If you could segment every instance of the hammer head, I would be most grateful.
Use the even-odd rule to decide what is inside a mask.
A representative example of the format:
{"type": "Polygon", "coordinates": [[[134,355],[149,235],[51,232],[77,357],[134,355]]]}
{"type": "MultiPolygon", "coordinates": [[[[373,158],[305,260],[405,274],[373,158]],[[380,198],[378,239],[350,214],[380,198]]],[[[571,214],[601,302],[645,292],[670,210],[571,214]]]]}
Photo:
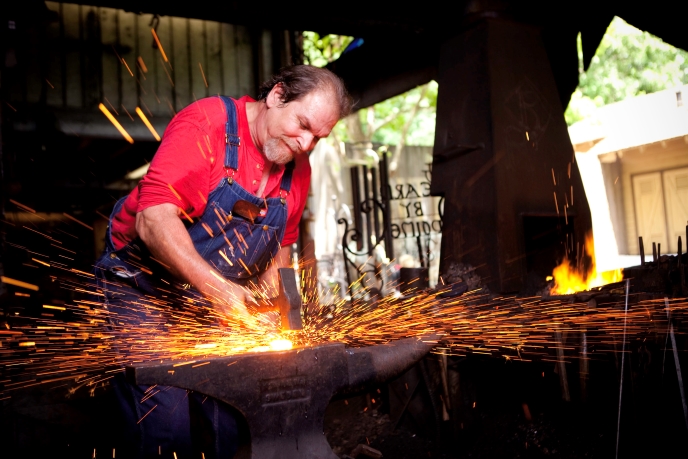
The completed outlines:
{"type": "Polygon", "coordinates": [[[300,290],[296,281],[295,273],[292,268],[278,268],[279,286],[279,295],[275,301],[279,309],[281,317],[281,326],[283,330],[299,330],[303,328],[302,323],[301,312],[302,300],[300,290]]]}

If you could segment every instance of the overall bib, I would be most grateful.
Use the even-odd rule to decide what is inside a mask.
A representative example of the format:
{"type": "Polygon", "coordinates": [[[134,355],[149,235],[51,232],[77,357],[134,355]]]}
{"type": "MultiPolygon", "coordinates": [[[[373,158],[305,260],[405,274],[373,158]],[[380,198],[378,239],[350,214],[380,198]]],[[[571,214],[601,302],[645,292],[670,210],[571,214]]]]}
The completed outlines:
{"type": "MultiPolygon", "coordinates": [[[[225,135],[226,145],[224,165],[227,175],[209,195],[205,211],[200,219],[186,228],[198,253],[224,277],[235,283],[244,284],[265,270],[281,247],[287,220],[286,196],[290,191],[294,162],[287,164],[281,181],[279,197],[263,199],[248,192],[233,179],[238,167],[238,147],[240,143],[235,104],[231,99],[221,96],[227,115],[225,135]],[[263,210],[251,220],[232,211],[238,201],[245,201],[263,210]]],[[[113,387],[126,419],[124,437],[128,440],[124,448],[132,457],[158,457],[161,452],[171,458],[173,450],[180,459],[203,447],[205,457],[232,457],[237,447],[237,424],[231,409],[217,401],[173,387],[156,387],[157,393],[149,398],[148,386],[137,386],[127,383],[122,376],[114,378],[113,387]],[[195,408],[201,423],[212,429],[212,438],[206,433],[201,434],[204,446],[200,448],[195,440],[192,448],[189,411],[189,404],[194,412],[194,400],[202,400],[195,408]]],[[[96,281],[106,304],[117,339],[118,356],[125,363],[132,354],[133,341],[141,335],[129,330],[143,327],[153,336],[162,331],[169,318],[164,309],[184,309],[184,304],[190,300],[202,305],[205,301],[197,291],[172,276],[147,250],[142,242],[137,239],[118,251],[114,247],[109,226],[106,233],[105,250],[95,265],[96,281]]],[[[110,221],[121,210],[125,197],[115,204],[110,221]]]]}

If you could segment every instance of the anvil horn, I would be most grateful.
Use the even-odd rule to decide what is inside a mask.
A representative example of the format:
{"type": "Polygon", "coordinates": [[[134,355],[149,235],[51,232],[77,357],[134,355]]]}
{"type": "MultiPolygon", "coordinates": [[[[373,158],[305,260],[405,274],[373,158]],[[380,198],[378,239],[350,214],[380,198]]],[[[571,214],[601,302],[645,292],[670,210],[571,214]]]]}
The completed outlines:
{"type": "Polygon", "coordinates": [[[404,339],[385,344],[360,348],[347,349],[348,360],[349,386],[346,391],[355,390],[366,384],[379,383],[387,381],[401,374],[421,359],[439,340],[439,335],[433,334],[420,337],[404,339]]]}

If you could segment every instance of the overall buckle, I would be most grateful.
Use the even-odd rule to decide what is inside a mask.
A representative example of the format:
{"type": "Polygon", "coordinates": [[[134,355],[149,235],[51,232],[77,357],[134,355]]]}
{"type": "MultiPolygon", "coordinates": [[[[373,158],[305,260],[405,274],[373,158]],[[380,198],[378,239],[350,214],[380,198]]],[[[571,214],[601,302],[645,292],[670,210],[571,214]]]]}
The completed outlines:
{"type": "Polygon", "coordinates": [[[225,140],[226,144],[232,145],[237,147],[240,146],[240,136],[233,134],[229,133],[225,133],[225,140]]]}

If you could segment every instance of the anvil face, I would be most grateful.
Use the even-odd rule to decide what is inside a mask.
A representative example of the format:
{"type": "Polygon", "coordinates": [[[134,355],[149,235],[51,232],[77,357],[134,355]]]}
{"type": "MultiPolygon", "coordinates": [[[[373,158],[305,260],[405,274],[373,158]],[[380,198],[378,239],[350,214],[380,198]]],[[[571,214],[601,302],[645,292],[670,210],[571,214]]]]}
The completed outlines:
{"type": "Polygon", "coordinates": [[[135,384],[174,386],[199,392],[232,405],[245,416],[251,433],[251,457],[263,459],[277,458],[284,459],[310,458],[317,459],[336,458],[324,436],[323,423],[325,410],[334,393],[347,389],[356,389],[367,383],[385,381],[399,374],[417,362],[438,340],[434,336],[426,339],[410,338],[387,344],[352,349],[338,343],[279,352],[253,353],[183,362],[176,361],[159,364],[148,364],[127,368],[128,379],[135,384]]]}
{"type": "Polygon", "coordinates": [[[198,360],[194,363],[172,362],[128,368],[127,373],[130,379],[138,384],[156,384],[180,387],[205,394],[232,405],[246,417],[251,434],[253,458],[336,458],[323,434],[324,412],[332,396],[349,381],[347,356],[344,344],[330,344],[322,346],[278,352],[250,353],[227,357],[198,360]]]}

